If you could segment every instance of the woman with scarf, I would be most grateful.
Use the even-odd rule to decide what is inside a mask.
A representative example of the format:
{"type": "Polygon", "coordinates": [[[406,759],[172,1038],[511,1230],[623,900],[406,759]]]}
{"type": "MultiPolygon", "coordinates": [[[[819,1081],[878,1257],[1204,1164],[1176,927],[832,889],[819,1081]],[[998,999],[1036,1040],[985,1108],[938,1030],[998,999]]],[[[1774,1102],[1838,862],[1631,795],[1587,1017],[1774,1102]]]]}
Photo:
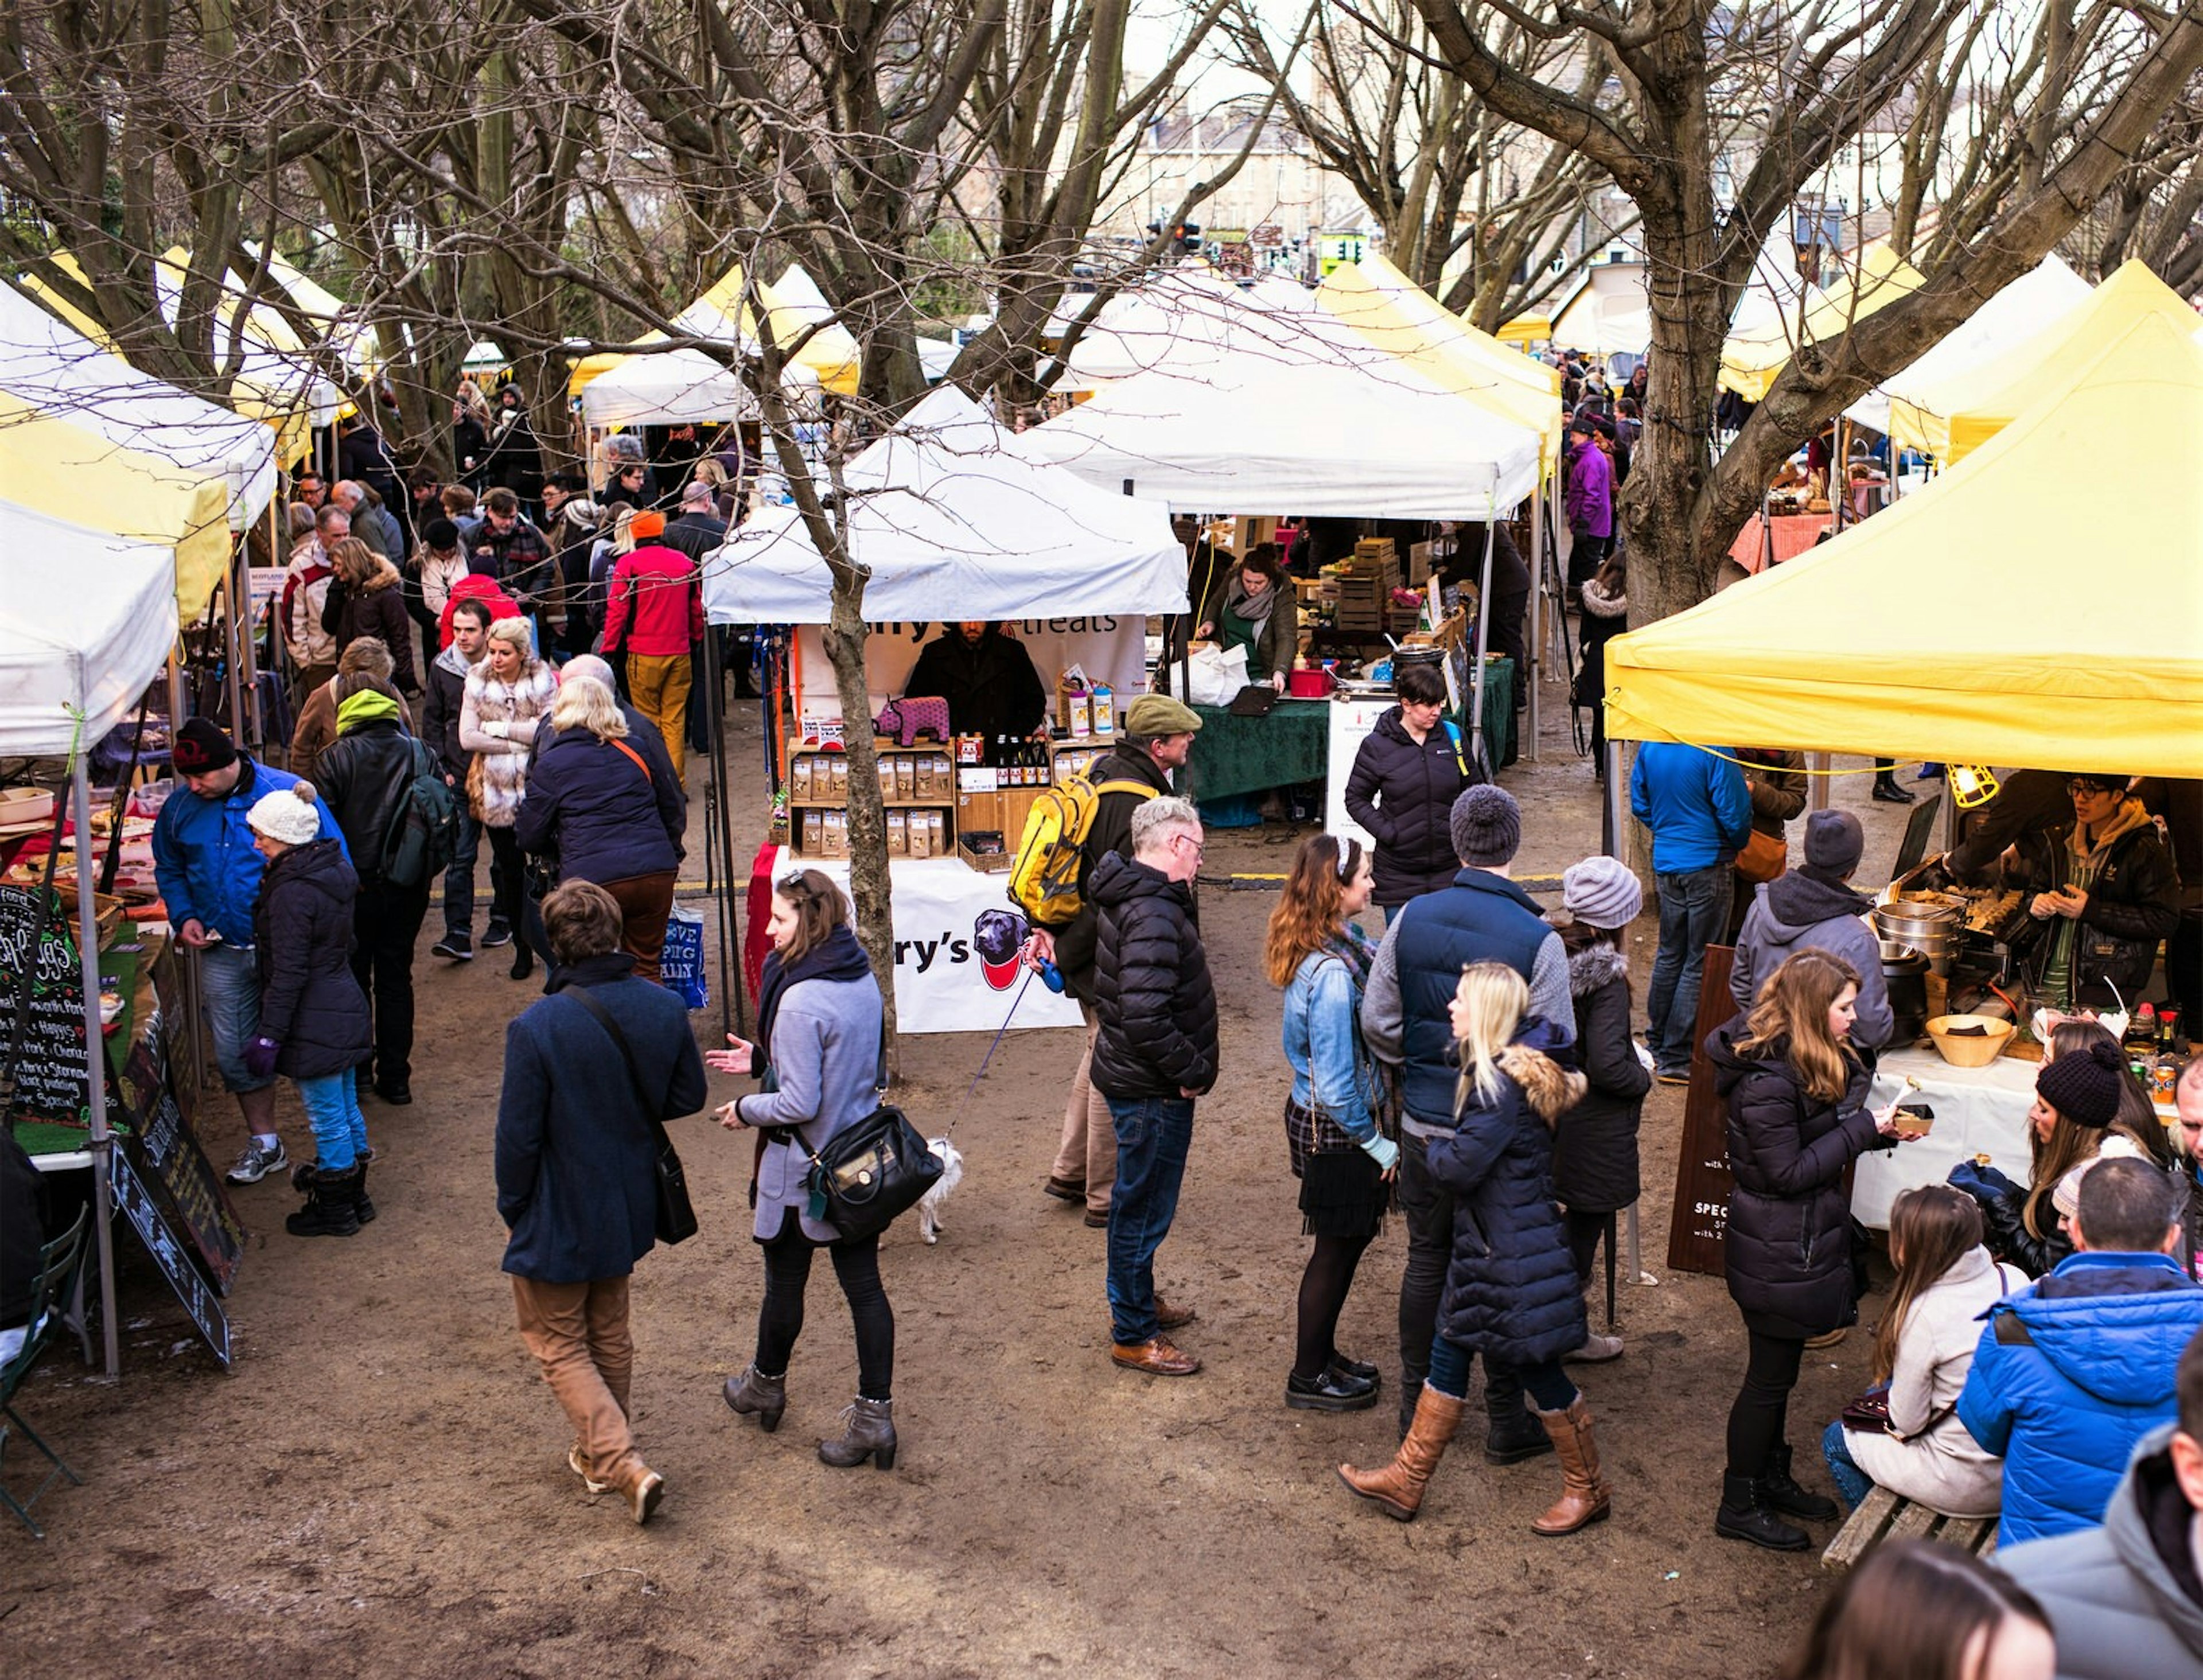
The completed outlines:
{"type": "Polygon", "coordinates": [[[2071,824],[2051,828],[2026,846],[2031,916],[2048,927],[2038,955],[2039,990],[2052,1009],[2130,1009],[2149,982],[2159,944],[2178,926],[2177,881],[2171,859],[2141,800],[2129,796],[2125,776],[2081,772],[2067,780],[2075,817],[2071,824]]]}
{"type": "Polygon", "coordinates": [[[841,1436],[820,1442],[818,1456],[830,1466],[853,1467],[871,1457],[881,1470],[891,1469],[898,1449],[892,1409],[894,1319],[878,1269],[878,1234],[846,1240],[808,1203],[807,1176],[811,1157],[841,1132],[872,1112],[881,1077],[883,1006],[879,987],[848,922],[847,904],[836,885],[819,871],[807,870],[785,875],[774,886],[769,932],[774,949],[765,963],[759,1003],[759,1038],[754,1044],[729,1034],[729,1050],[708,1053],[706,1062],[717,1072],[758,1077],[762,1089],[723,1106],[718,1118],[728,1129],[754,1128],[759,1135],[753,1191],[755,1239],[763,1248],[765,1279],[754,1358],[723,1391],[727,1405],[739,1415],[755,1415],[766,1433],[777,1429],[786,1405],[785,1373],[804,1319],[804,1299],[814,1247],[827,1245],[854,1325],[860,1381],[841,1436]]]}
{"type": "Polygon", "coordinates": [[[1400,1150],[1381,1127],[1385,1091],[1360,1030],[1360,1009],[1375,948],[1352,918],[1367,908],[1374,890],[1371,860],[1359,843],[1317,835],[1303,844],[1268,923],[1264,963],[1272,983],[1284,987],[1283,1046],[1293,1077],[1285,1115],[1291,1169],[1301,1184],[1299,1204],[1314,1245],[1299,1287],[1296,1358],[1285,1387],[1290,1409],[1355,1411],[1375,1405],[1379,1385],[1376,1366],[1343,1356],[1332,1338],[1361,1257],[1382,1227],[1400,1150]]]}
{"type": "Polygon", "coordinates": [[[1266,543],[1252,547],[1237,567],[1218,576],[1202,603],[1196,639],[1214,639],[1226,651],[1235,647],[1245,648],[1249,683],[1267,683],[1281,693],[1298,651],[1298,612],[1294,590],[1278,563],[1276,545],[1266,543]]]}

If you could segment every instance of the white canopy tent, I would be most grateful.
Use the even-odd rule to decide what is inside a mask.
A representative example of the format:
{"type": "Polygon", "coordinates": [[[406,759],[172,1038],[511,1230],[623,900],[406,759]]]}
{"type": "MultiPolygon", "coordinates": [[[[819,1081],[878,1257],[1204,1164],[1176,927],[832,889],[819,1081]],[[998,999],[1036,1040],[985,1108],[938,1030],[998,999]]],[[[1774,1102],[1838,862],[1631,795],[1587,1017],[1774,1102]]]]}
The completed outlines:
{"type": "Polygon", "coordinates": [[[1289,511],[1301,515],[1485,520],[1502,517],[1537,488],[1539,435],[1486,413],[1362,342],[1359,358],[1287,362],[1255,352],[1191,368],[1159,367],[1115,384],[1073,410],[1022,435],[1013,447],[1027,458],[1061,465],[1100,488],[1159,498],[1179,512],[1289,511]]]}
{"type": "Polygon", "coordinates": [[[1928,349],[1901,372],[1847,408],[1846,417],[1879,433],[1889,430],[1892,398],[1920,402],[1955,374],[1986,363],[2051,324],[2089,299],[2092,288],[2053,252],[2033,269],[1991,297],[1966,322],[1928,349]]]}
{"type": "MultiPolygon", "coordinates": [[[[1099,491],[1071,474],[1022,458],[1008,448],[1012,437],[959,390],[942,387],[919,401],[896,429],[847,464],[850,553],[870,573],[864,610],[872,621],[1005,620],[1076,613],[1145,614],[1187,611],[1184,552],[1161,503],[1099,491]]],[[[824,624],[830,616],[830,575],[793,507],[767,506],[736,531],[704,565],[704,600],[713,623],[824,624]]]]}
{"type": "Polygon", "coordinates": [[[12,287],[0,285],[0,387],[39,411],[123,447],[173,463],[191,482],[226,478],[231,488],[229,528],[241,531],[268,505],[276,491],[276,439],[266,425],[139,371],[68,327],[12,287]]]}
{"type": "MultiPolygon", "coordinates": [[[[73,813],[80,871],[93,855],[87,759],[94,742],[120,724],[163,668],[178,631],[174,548],[85,528],[0,500],[0,755],[73,756],[73,813]]],[[[119,1374],[105,1094],[105,1055],[98,1003],[101,989],[96,895],[78,893],[80,979],[86,1005],[86,1068],[104,1358],[109,1376],[119,1374]]]]}
{"type": "MultiPolygon", "coordinates": [[[[700,349],[684,349],[629,356],[582,387],[582,402],[585,423],[594,428],[714,423],[753,418],[759,413],[756,396],[739,375],[700,349]]],[[[818,379],[808,369],[790,364],[782,383],[789,391],[816,391],[818,379]]]]}

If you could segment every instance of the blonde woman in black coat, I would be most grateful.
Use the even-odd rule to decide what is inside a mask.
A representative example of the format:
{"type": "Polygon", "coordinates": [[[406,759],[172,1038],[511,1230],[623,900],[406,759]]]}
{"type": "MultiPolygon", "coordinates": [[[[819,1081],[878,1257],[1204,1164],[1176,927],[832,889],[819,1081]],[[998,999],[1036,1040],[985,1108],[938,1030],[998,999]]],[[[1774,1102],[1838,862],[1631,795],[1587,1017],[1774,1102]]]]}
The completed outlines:
{"type": "Polygon", "coordinates": [[[1864,1107],[1871,1067],[1849,1041],[1857,999],[1857,974],[1846,961],[1809,949],[1787,960],[1763,986],[1757,1005],[1714,1031],[1705,1047],[1728,1111],[1728,1146],[1733,1177],[1725,1239],[1728,1289],[1743,1315],[1750,1346],[1746,1374],[1728,1418],[1727,1473],[1716,1532],[1775,1550],[1807,1550],[1811,1539],[1783,1517],[1833,1520],[1834,1502],[1802,1489],[1791,1476],[1791,1449],[1784,1439],[1788,1396],[1797,1381],[1805,1341],[1856,1319],[1850,1216],[1842,1177],[1861,1152],[1894,1146],[1896,1105],[1872,1113],[1864,1107]]]}

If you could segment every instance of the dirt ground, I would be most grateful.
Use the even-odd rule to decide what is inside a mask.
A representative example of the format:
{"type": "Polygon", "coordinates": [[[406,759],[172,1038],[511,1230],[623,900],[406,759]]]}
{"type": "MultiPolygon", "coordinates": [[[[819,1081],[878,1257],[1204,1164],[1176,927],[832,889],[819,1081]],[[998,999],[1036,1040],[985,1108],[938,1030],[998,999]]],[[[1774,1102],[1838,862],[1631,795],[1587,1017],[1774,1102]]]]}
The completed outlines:
{"type": "MultiPolygon", "coordinates": [[[[1199,1110],[1184,1198],[1158,1272],[1201,1316],[1180,1338],[1208,1366],[1190,1381],[1135,1377],[1108,1365],[1102,1234],[1042,1193],[1077,1043],[1069,1032],[1012,1033],[968,1103],[982,1035],[907,1039],[907,1108],[930,1132],[955,1117],[967,1171],[933,1249],[904,1221],[882,1253],[898,1326],[896,1470],[830,1470],[812,1452],[853,1393],[853,1347],[840,1295],[821,1266],[778,1435],[735,1423],[718,1392],[749,1355],[762,1278],[743,1207],[747,1142],[695,1121],[676,1124],[705,1231],[642,1262],[635,1283],[639,1441],[670,1488],[659,1518],[638,1530],[612,1499],[590,1500],[564,1464],[566,1429],[516,1335],[490,1172],[502,1025],[536,994],[492,957],[455,967],[422,955],[416,1103],[369,1109],[381,1219],[354,1240],[292,1239],[280,1222],[297,1198],[274,1179],[236,1194],[252,1239],[231,1298],[236,1364],[223,1374],[125,1234],[123,1378],[110,1387],[59,1352],[34,1375],[19,1405],[86,1479],[45,1497],[43,1544],[0,1520],[0,1643],[8,1672],[50,1678],[202,1670],[239,1675],[687,1675],[845,1677],[1317,1675],[1637,1677],[1764,1675],[1793,1643],[1825,1589],[1816,1553],[1778,1557],[1714,1537],[1722,1428],[1744,1340],[1722,1284],[1664,1266],[1680,1092],[1657,1086],[1645,1110],[1642,1252],[1657,1287],[1622,1286],[1624,1359],[1576,1372],[1594,1407],[1615,1511],[1610,1523],[1557,1542],[1527,1529],[1559,1482],[1551,1458],[1494,1470],[1468,1437],[1441,1465],[1420,1522],[1400,1526],[1345,1494],[1332,1467],[1389,1454],[1401,1227],[1394,1221],[1365,1261],[1340,1340],[1389,1370],[1379,1409],[1338,1417],[1284,1409],[1295,1288],[1306,1254],[1284,1149],[1278,1000],[1257,967],[1267,891],[1205,890],[1202,923],[1222,997],[1224,1080],[1199,1110]]],[[[1549,725],[1544,763],[1506,772],[1526,809],[1522,875],[1551,875],[1598,843],[1590,772],[1549,725]]],[[[1818,1430],[1864,1377],[1863,1336],[1810,1362],[1791,1415],[1804,1480],[1819,1483],[1818,1430]]],[[[733,719],[739,857],[761,838],[757,719],[733,719]]],[[[1215,837],[1209,873],[1279,871],[1291,851],[1279,825],[1215,837]]],[[[1868,878],[1894,854],[1898,817],[1849,776],[1836,796],[1869,819],[1868,878]]],[[[207,1152],[226,1165],[242,1140],[233,1104],[205,1103],[207,1152]]],[[[1639,1007],[1654,931],[1639,926],[1639,1007]]],[[[306,1136],[286,1096],[286,1136],[306,1136]]]]}

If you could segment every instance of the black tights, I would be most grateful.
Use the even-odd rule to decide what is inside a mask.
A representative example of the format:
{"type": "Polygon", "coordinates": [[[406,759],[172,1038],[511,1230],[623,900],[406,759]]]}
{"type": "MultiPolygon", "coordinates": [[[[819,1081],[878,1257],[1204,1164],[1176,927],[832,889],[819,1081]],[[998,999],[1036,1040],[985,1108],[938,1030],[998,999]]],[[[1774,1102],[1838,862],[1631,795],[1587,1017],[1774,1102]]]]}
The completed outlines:
{"type": "MultiPolygon", "coordinates": [[[[828,1245],[836,1275],[852,1313],[858,1352],[859,1397],[883,1402],[892,1398],[895,1321],[878,1269],[878,1234],[859,1241],[838,1241],[828,1245]]],[[[784,1375],[804,1322],[806,1291],[814,1245],[800,1235],[785,1232],[780,1239],[764,1245],[765,1288],[760,1312],[755,1361],[759,1372],[771,1375],[784,1375]]]]}
{"type": "Polygon", "coordinates": [[[1784,1443],[1788,1398],[1798,1378],[1804,1349],[1804,1340],[1769,1335],[1749,1330],[1747,1370],[1729,1417],[1727,1437],[1728,1471],[1734,1476],[1762,1476],[1770,1455],[1784,1443]]]}
{"type": "Polygon", "coordinates": [[[1298,1334],[1293,1375],[1310,1381],[1320,1377],[1338,1352],[1334,1340],[1337,1325],[1361,1258],[1372,1239],[1369,1236],[1350,1238],[1318,1234],[1303,1275],[1298,1293],[1298,1334]]]}
{"type": "Polygon", "coordinates": [[[1566,1231],[1573,1262],[1580,1284],[1587,1286],[1592,1278],[1598,1245],[1607,1233],[1609,1224],[1616,1216],[1608,1212],[1584,1212],[1570,1210],[1565,1215],[1566,1231]]]}

